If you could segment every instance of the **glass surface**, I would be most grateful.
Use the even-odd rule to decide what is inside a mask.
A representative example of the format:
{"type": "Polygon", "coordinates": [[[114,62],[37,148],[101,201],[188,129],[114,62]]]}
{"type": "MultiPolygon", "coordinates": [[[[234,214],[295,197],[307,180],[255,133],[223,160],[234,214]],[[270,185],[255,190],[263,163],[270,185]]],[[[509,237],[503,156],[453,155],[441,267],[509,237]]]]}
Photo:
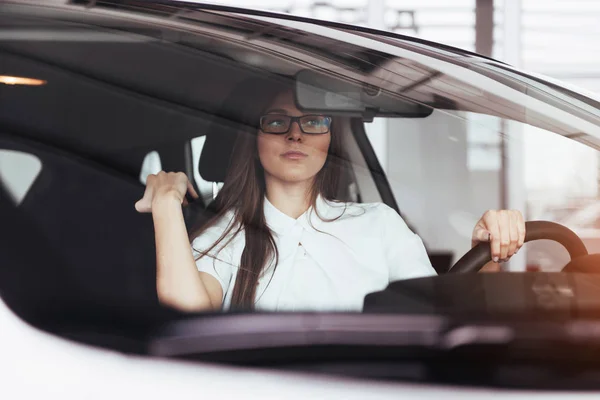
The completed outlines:
{"type": "MultiPolygon", "coordinates": [[[[258,277],[254,302],[258,311],[349,312],[360,318],[365,295],[384,290],[390,283],[418,276],[407,273],[418,263],[405,260],[420,244],[403,245],[416,238],[423,241],[425,261],[442,275],[471,248],[472,228],[485,211],[518,207],[527,220],[551,220],[574,230],[592,254],[600,249],[599,165],[600,112],[595,101],[564,88],[487,62],[476,62],[401,40],[392,41],[306,23],[199,10],[178,14],[165,9],[114,7],[111,12],[90,14],[75,7],[39,8],[24,5],[0,8],[0,74],[45,81],[40,86],[0,84],[0,152],[17,151],[40,161],[31,166],[0,163],[1,208],[16,218],[0,226],[11,232],[12,244],[34,243],[52,251],[36,255],[44,261],[23,268],[24,259],[9,256],[1,262],[16,274],[0,283],[7,304],[36,326],[71,329],[71,318],[91,330],[109,320],[117,326],[171,309],[157,298],[155,219],[135,211],[134,203],[142,197],[149,174],[165,171],[185,173],[200,197],[187,197],[181,208],[193,256],[227,264],[213,270],[225,301],[222,311],[231,311],[236,279],[243,279],[254,252],[280,242],[279,259],[266,257],[261,268],[250,272],[258,277]],[[360,112],[343,110],[323,117],[294,103],[295,75],[307,70],[353,83],[370,105],[360,112]],[[266,218],[268,188],[299,182],[299,176],[320,195],[345,210],[340,216],[317,215],[315,227],[278,209],[266,218]],[[213,229],[213,225],[234,223],[235,215],[245,222],[241,237],[213,229]],[[415,104],[428,113],[403,113],[394,108],[395,102],[415,104]],[[43,276],[44,285],[10,282],[29,282],[18,272],[43,276]],[[22,180],[18,203],[3,196],[22,180]],[[284,108],[285,116],[264,114],[270,108],[284,108]],[[240,193],[238,198],[224,198],[223,193],[240,193]],[[208,251],[213,243],[222,254],[208,251]],[[346,222],[362,218],[360,225],[346,222]]],[[[558,272],[570,261],[567,252],[555,243],[536,240],[502,268],[506,270],[558,272]]],[[[319,210],[316,195],[309,205],[319,210]]],[[[425,277],[435,286],[437,276],[425,277]]]]}

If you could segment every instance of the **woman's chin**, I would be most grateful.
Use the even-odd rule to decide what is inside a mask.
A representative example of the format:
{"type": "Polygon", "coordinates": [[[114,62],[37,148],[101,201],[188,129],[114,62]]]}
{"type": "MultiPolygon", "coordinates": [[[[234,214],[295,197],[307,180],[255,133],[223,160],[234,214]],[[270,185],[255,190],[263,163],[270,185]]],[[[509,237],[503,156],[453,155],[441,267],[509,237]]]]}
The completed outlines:
{"type": "Polygon", "coordinates": [[[281,180],[287,183],[298,183],[305,182],[313,178],[313,176],[307,175],[289,175],[291,176],[286,176],[281,180]]]}
{"type": "Polygon", "coordinates": [[[270,164],[264,169],[267,176],[271,176],[281,182],[290,183],[299,183],[311,180],[317,175],[322,166],[314,165],[306,163],[299,163],[283,162],[285,163],[270,164]]]}
{"type": "Polygon", "coordinates": [[[316,175],[303,171],[287,171],[282,174],[278,174],[277,178],[281,181],[287,183],[296,183],[305,182],[312,179],[316,175]]]}

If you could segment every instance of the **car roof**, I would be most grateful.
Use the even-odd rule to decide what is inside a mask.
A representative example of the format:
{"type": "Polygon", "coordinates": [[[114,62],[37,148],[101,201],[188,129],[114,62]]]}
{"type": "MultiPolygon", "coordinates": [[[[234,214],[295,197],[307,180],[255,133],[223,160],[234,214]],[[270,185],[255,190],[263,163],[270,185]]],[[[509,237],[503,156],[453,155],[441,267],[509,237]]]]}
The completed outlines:
{"type": "Polygon", "coordinates": [[[453,56],[493,61],[504,64],[500,61],[480,54],[448,45],[416,37],[369,27],[296,15],[270,10],[243,7],[238,5],[233,6],[202,1],[195,1],[153,0],[142,2],[138,0],[72,0],[68,3],[84,5],[89,8],[98,7],[129,9],[134,9],[138,12],[145,12],[151,14],[160,13],[171,13],[174,18],[184,10],[199,10],[236,13],[249,17],[270,17],[283,20],[296,21],[346,30],[350,30],[354,33],[359,32],[376,35],[382,37],[423,45],[434,51],[453,56]]]}

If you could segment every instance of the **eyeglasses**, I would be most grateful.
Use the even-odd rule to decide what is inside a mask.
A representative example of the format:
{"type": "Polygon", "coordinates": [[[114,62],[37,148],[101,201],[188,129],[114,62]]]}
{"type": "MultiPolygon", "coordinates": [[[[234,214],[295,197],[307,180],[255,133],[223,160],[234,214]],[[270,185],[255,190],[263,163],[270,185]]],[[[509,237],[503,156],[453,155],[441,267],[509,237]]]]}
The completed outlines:
{"type": "Polygon", "coordinates": [[[285,134],[289,131],[293,122],[297,122],[302,132],[306,134],[327,134],[330,130],[332,118],[328,116],[318,115],[307,115],[296,117],[286,115],[274,114],[268,114],[260,117],[260,128],[264,133],[273,134],[285,134]]]}

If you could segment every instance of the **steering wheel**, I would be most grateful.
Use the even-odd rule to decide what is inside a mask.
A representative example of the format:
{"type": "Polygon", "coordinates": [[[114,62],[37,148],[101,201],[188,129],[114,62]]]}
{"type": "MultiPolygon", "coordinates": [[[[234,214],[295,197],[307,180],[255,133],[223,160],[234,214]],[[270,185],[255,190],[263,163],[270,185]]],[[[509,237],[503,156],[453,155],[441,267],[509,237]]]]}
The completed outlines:
{"type": "MultiPolygon", "coordinates": [[[[544,239],[552,240],[557,242],[564,246],[570,255],[571,260],[563,269],[563,271],[570,272],[592,272],[589,264],[593,261],[596,266],[600,255],[593,255],[589,256],[586,248],[583,242],[575,233],[565,226],[553,222],[545,221],[529,221],[525,223],[526,229],[525,243],[530,241],[544,239]]],[[[449,269],[448,273],[462,273],[477,272],[486,264],[491,260],[491,252],[489,242],[481,242],[469,251],[449,269]]],[[[598,267],[594,267],[598,273],[598,267]]]]}

